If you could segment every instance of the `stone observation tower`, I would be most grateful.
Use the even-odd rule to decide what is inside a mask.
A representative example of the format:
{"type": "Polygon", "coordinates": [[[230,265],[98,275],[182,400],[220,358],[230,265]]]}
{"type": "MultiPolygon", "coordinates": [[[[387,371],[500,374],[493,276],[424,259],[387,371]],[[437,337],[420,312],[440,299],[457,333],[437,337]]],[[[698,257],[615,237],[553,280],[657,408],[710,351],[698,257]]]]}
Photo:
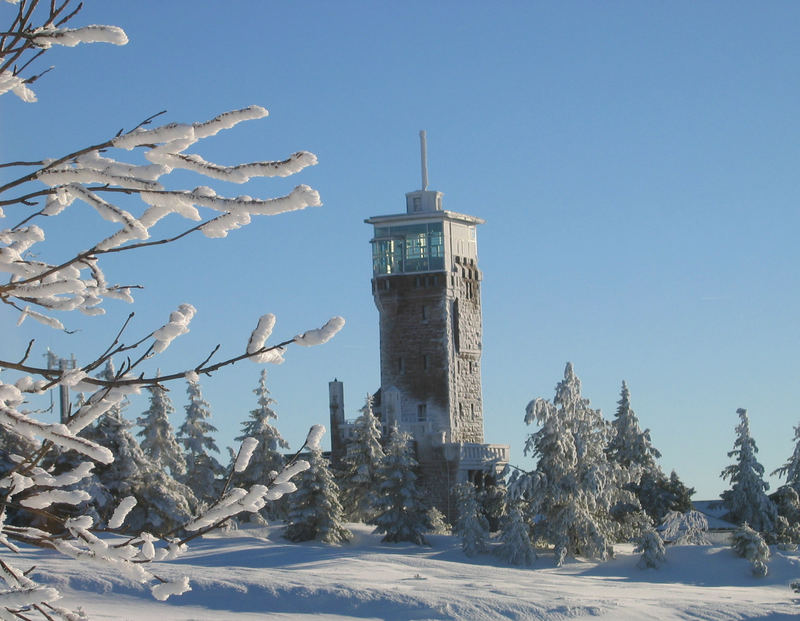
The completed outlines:
{"type": "MultiPolygon", "coordinates": [[[[509,446],[484,444],[481,380],[482,325],[480,287],[482,278],[478,263],[476,226],[485,222],[479,218],[442,209],[442,192],[428,190],[426,142],[424,130],[421,137],[422,189],[407,193],[405,213],[370,217],[364,222],[373,225],[372,252],[373,266],[372,293],[379,313],[381,388],[375,396],[374,412],[380,417],[385,433],[393,425],[412,434],[425,483],[436,506],[451,517],[453,504],[451,490],[455,484],[469,480],[479,483],[487,473],[493,476],[508,463],[509,446]]],[[[332,408],[332,438],[345,441],[348,434],[342,417],[343,397],[341,382],[331,382],[331,398],[336,401],[338,421],[334,424],[332,408]]],[[[334,446],[334,457],[343,450],[334,446]]]]}

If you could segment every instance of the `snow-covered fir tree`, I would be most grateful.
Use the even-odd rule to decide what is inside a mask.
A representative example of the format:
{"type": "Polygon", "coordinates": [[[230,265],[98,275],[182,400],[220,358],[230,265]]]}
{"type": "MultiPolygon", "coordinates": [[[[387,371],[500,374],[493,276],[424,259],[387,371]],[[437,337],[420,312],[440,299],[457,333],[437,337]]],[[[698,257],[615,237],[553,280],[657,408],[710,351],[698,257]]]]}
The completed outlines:
{"type": "Polygon", "coordinates": [[[647,521],[643,527],[639,529],[639,533],[634,540],[635,545],[634,552],[642,555],[638,561],[637,566],[643,569],[648,568],[657,568],[664,563],[666,556],[664,542],[659,534],[653,527],[652,523],[649,518],[645,516],[647,521]]]}
{"type": "Polygon", "coordinates": [[[342,459],[341,487],[343,502],[349,520],[368,523],[375,514],[375,508],[379,471],[385,455],[381,442],[380,424],[372,409],[372,395],[367,395],[365,404],[361,411],[361,415],[354,421],[352,439],[348,442],[346,455],[342,459]]]}
{"type": "Polygon", "coordinates": [[[753,575],[760,577],[766,576],[768,572],[768,568],[767,563],[770,558],[770,552],[769,547],[760,533],[749,526],[747,522],[743,522],[733,533],[732,548],[737,555],[750,561],[753,575]]]}
{"type": "Polygon", "coordinates": [[[431,526],[430,534],[443,535],[452,534],[452,529],[445,516],[437,507],[431,507],[428,512],[428,519],[431,526]]]}
{"type": "MultiPolygon", "coordinates": [[[[235,441],[240,442],[249,437],[254,438],[258,443],[247,468],[236,477],[237,484],[248,487],[253,484],[265,484],[271,480],[284,465],[285,459],[281,449],[288,449],[289,445],[271,421],[278,418],[273,408],[275,402],[270,396],[266,381],[267,375],[266,369],[262,369],[257,388],[253,390],[257,398],[257,408],[251,410],[249,418],[242,423],[241,434],[235,441]]],[[[281,501],[274,503],[268,503],[261,513],[262,517],[269,519],[276,519],[282,516],[283,503],[281,501]]]]}
{"type": "MultiPolygon", "coordinates": [[[[631,405],[630,391],[627,384],[623,381],[615,417],[610,424],[610,434],[606,452],[609,462],[617,468],[617,486],[635,495],[635,503],[622,497],[613,511],[616,518],[621,524],[621,532],[626,532],[625,523],[631,522],[629,515],[643,509],[656,524],[670,511],[688,511],[691,507],[690,497],[694,490],[685,487],[674,471],[667,478],[658,463],[661,454],[652,444],[649,429],[642,430],[638,418],[631,405]]],[[[639,523],[634,518],[633,523],[639,523]]]]}
{"type": "Polygon", "coordinates": [[[476,489],[474,483],[466,482],[458,485],[455,490],[457,501],[457,518],[453,530],[454,534],[460,537],[462,544],[462,550],[470,557],[487,551],[490,537],[488,522],[478,502],[476,489]]]}
{"type": "Polygon", "coordinates": [[[706,517],[698,511],[692,510],[682,513],[674,510],[667,513],[658,527],[659,532],[663,540],[672,544],[683,545],[709,545],[710,541],[708,537],[708,523],[706,517]]]}
{"type": "Polygon", "coordinates": [[[619,464],[627,469],[635,468],[642,472],[660,472],[657,461],[661,456],[660,452],[654,448],[651,441],[649,429],[642,430],[637,416],[631,406],[630,393],[627,384],[623,380],[620,398],[615,416],[611,423],[611,430],[610,439],[605,450],[609,460],[619,464]]]}
{"type": "Polygon", "coordinates": [[[771,496],[778,514],[787,524],[776,525],[775,540],[784,545],[792,545],[800,543],[800,537],[794,534],[800,532],[800,424],[794,427],[794,448],[792,454],[785,464],[773,471],[771,475],[784,477],[784,484],[775,491],[771,496]]]}
{"type": "Polygon", "coordinates": [[[755,456],[758,451],[755,441],[751,436],[747,411],[741,408],[737,410],[740,421],[736,428],[737,437],[734,443],[734,449],[727,453],[729,457],[735,457],[736,462],[726,467],[721,474],[722,478],[730,481],[732,487],[721,494],[723,504],[728,510],[729,519],[738,524],[746,522],[754,529],[761,532],[770,532],[773,528],[777,514],[775,506],[766,494],[769,484],[763,480],[764,469],[755,456]]]}
{"type": "MultiPolygon", "coordinates": [[[[4,425],[0,427],[0,480],[4,479],[15,467],[23,459],[22,455],[31,454],[36,450],[36,444],[13,429],[4,425]]],[[[14,506],[4,506],[0,512],[0,523],[20,525],[31,521],[27,511],[21,510],[14,506]]]]}
{"type": "Polygon", "coordinates": [[[164,469],[168,469],[173,477],[178,477],[186,473],[186,462],[181,448],[176,439],[169,417],[175,410],[166,390],[162,386],[156,385],[147,388],[150,395],[149,400],[149,407],[136,422],[143,428],[136,434],[141,438],[140,446],[144,453],[155,465],[164,469]]]}
{"type": "MultiPolygon", "coordinates": [[[[107,526],[121,499],[131,496],[135,498],[137,504],[128,515],[125,526],[139,531],[144,530],[157,534],[164,534],[191,519],[194,499],[191,489],[177,481],[145,455],[131,431],[133,424],[122,415],[128,402],[124,401],[119,405],[112,407],[86,434],[89,439],[110,449],[114,455],[114,461],[109,464],[97,464],[94,474],[102,490],[92,490],[94,495],[92,501],[100,521],[97,526],[107,526]]],[[[101,375],[108,381],[116,376],[110,359],[101,375]]]]}
{"type": "Polygon", "coordinates": [[[422,545],[428,545],[424,535],[432,529],[427,512],[429,508],[424,491],[419,485],[416,471],[418,464],[412,452],[410,435],[394,427],[391,432],[388,444],[378,474],[377,496],[375,503],[375,515],[369,523],[376,525],[375,532],[384,535],[382,541],[391,543],[407,541],[422,545]]]}
{"type": "MultiPolygon", "coordinates": [[[[770,497],[774,504],[778,515],[786,520],[790,526],[800,528],[800,495],[791,485],[781,485],[770,497]]],[[[797,542],[800,543],[800,538],[797,542]]]]}
{"type": "Polygon", "coordinates": [[[303,473],[301,478],[297,483],[297,490],[289,498],[288,524],[284,532],[286,538],[294,542],[317,540],[327,543],[336,544],[347,542],[352,538],[352,534],[344,525],[344,513],[339,500],[339,488],[331,472],[327,460],[318,448],[311,451],[309,460],[310,468],[303,473]]]}
{"type": "Polygon", "coordinates": [[[800,425],[794,426],[794,449],[792,454],[789,458],[786,463],[772,472],[773,476],[777,475],[785,478],[783,483],[793,488],[800,494],[800,425]]]}
{"type": "Polygon", "coordinates": [[[528,566],[533,564],[537,557],[535,548],[530,538],[529,529],[523,517],[521,510],[516,506],[512,506],[503,523],[499,536],[499,545],[492,551],[502,560],[512,565],[528,566]]]}
{"type": "Polygon", "coordinates": [[[482,511],[488,522],[490,533],[498,530],[503,519],[507,512],[507,502],[508,492],[505,478],[506,472],[496,475],[485,473],[480,473],[479,485],[477,485],[476,496],[482,511]]]}
{"type": "Polygon", "coordinates": [[[523,490],[529,500],[531,515],[541,515],[544,519],[542,527],[543,536],[554,545],[557,564],[561,564],[567,555],[580,555],[604,560],[613,554],[612,544],[615,527],[610,512],[619,495],[615,475],[604,451],[607,441],[607,429],[599,411],[591,408],[588,399],[581,397],[580,380],[575,374],[571,363],[567,363],[563,379],[556,387],[553,403],[538,398],[527,405],[525,424],[539,424],[539,430],[529,435],[524,451],[537,459],[536,468],[532,473],[518,478],[515,484],[518,493],[523,490]]]}
{"type": "Polygon", "coordinates": [[[672,511],[685,512],[691,510],[692,506],[691,498],[695,490],[684,485],[674,470],[673,470],[668,478],[661,472],[643,474],[638,484],[630,484],[626,487],[633,492],[641,507],[651,518],[655,522],[660,522],[666,514],[672,511]]]}
{"type": "Polygon", "coordinates": [[[774,528],[771,533],[765,533],[765,539],[768,544],[775,544],[781,549],[787,551],[795,551],[800,543],[800,522],[789,522],[785,516],[779,514],[776,520],[774,528]]]}
{"type": "MultiPolygon", "coordinates": [[[[97,464],[87,459],[86,455],[79,452],[61,447],[54,447],[47,455],[43,461],[43,467],[52,474],[58,476],[68,472],[80,470],[87,463],[92,463],[92,470],[79,480],[63,486],[63,490],[73,492],[73,491],[84,492],[89,495],[89,500],[73,508],[69,508],[66,512],[72,515],[79,514],[88,515],[93,520],[93,524],[103,525],[104,521],[99,515],[98,510],[102,500],[108,498],[108,494],[98,477],[97,464]]],[[[78,393],[72,404],[72,411],[77,412],[88,403],[84,394],[78,393]]],[[[79,437],[88,438],[93,432],[95,426],[91,425],[79,432],[79,437]]],[[[38,520],[35,516],[31,522],[28,515],[28,522],[32,525],[36,525],[38,520]]],[[[126,403],[123,399],[120,403],[121,408],[126,403]]]]}
{"type": "Polygon", "coordinates": [[[183,446],[186,465],[186,473],[181,480],[193,490],[196,497],[202,503],[208,503],[215,500],[220,490],[220,478],[226,470],[210,452],[219,452],[216,442],[211,434],[217,430],[209,421],[211,414],[209,403],[203,399],[199,382],[189,379],[187,389],[189,402],[185,407],[186,414],[184,422],[179,429],[177,439],[183,446]]]}

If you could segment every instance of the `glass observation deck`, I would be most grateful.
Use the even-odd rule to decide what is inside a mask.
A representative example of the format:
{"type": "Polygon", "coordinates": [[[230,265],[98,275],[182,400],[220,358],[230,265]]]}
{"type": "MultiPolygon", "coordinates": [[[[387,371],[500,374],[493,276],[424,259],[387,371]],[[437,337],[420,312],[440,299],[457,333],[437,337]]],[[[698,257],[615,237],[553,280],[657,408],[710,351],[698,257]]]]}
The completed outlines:
{"type": "Polygon", "coordinates": [[[373,262],[373,271],[375,275],[382,275],[444,270],[444,243],[442,222],[379,227],[376,225],[372,242],[373,262]]]}

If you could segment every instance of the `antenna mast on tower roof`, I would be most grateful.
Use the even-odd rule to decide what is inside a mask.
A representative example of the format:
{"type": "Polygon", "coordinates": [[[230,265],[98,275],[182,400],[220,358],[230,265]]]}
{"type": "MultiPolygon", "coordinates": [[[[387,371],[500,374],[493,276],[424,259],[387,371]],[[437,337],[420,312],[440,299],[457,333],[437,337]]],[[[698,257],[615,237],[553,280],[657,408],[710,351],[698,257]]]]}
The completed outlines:
{"type": "Polygon", "coordinates": [[[428,187],[427,155],[426,131],[422,129],[419,133],[420,138],[421,156],[422,187],[422,191],[426,191],[428,187]]]}

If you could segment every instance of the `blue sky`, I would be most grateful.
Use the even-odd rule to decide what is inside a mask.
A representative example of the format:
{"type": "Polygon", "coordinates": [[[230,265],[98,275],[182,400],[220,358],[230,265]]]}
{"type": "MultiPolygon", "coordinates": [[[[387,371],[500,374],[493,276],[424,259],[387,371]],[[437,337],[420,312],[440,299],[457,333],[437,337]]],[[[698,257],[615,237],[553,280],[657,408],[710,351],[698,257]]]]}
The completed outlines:
{"type": "MultiPolygon", "coordinates": [[[[371,298],[370,228],[363,219],[404,210],[404,193],[419,188],[418,130],[428,130],[430,188],[445,192],[444,208],[485,218],[478,237],[483,284],[485,433],[487,442],[512,444],[512,463],[530,469],[532,460],[523,456],[525,406],[533,397],[549,397],[571,360],[593,405],[612,417],[623,378],[630,386],[634,408],[663,455],[661,464],[697,488],[696,498],[712,498],[727,486],[718,475],[730,461],[737,407],[747,407],[763,465],[771,472],[792,453],[793,426],[800,422],[796,395],[799,377],[798,214],[800,143],[800,46],[796,35],[800,9],[796,3],[686,2],[402,2],[90,2],[75,22],[121,25],[131,40],[126,47],[95,45],[51,51],[43,62],[57,67],[35,85],[40,102],[26,105],[8,95],[0,100],[0,161],[55,156],[110,136],[165,108],[165,120],[191,122],[251,104],[264,105],[272,114],[195,146],[206,159],[230,164],[285,156],[302,148],[318,154],[319,165],[289,179],[260,181],[245,188],[216,186],[223,195],[278,196],[300,182],[320,190],[325,206],[290,215],[260,220],[218,242],[196,237],[106,263],[108,276],[116,282],[141,282],[131,338],[159,327],[178,304],[189,301],[199,309],[189,332],[153,363],[165,372],[193,365],[221,342],[223,355],[240,353],[260,313],[277,314],[276,338],[291,337],[340,313],[349,322],[335,340],[317,349],[292,348],[284,365],[268,369],[282,434],[297,447],[311,423],[327,421],[327,382],[336,377],[344,382],[347,415],[355,417],[365,395],[379,386],[377,313],[371,298]]],[[[38,347],[86,358],[105,349],[131,307],[109,302],[105,318],[65,318],[75,336],[13,326],[15,316],[2,317],[6,343],[20,353],[33,333],[38,347]]],[[[231,443],[254,400],[259,367],[250,362],[201,381],[224,446],[231,443]]],[[[54,256],[88,246],[101,223],[78,212],[49,235],[54,256]]],[[[171,398],[182,412],[185,387],[174,385],[171,398]]]]}

